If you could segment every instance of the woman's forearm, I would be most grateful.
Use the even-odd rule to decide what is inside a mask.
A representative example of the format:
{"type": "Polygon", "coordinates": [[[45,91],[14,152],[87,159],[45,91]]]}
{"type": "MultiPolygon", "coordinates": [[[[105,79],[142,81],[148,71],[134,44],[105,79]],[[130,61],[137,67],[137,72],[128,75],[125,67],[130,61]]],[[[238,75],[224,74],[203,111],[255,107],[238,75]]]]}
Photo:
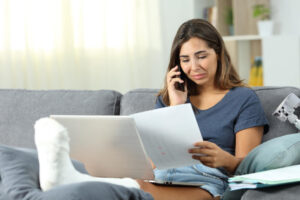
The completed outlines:
{"type": "Polygon", "coordinates": [[[224,167],[227,171],[228,173],[233,175],[235,172],[235,171],[241,162],[244,158],[239,158],[234,156],[230,154],[229,154],[228,158],[225,160],[227,161],[224,166],[224,167]]]}

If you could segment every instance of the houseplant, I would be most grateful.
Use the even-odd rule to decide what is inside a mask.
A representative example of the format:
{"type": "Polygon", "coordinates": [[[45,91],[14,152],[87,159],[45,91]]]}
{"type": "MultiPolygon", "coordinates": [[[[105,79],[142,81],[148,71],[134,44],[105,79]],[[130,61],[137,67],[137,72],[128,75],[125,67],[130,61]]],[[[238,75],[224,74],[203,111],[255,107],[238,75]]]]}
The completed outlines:
{"type": "Polygon", "coordinates": [[[225,19],[226,21],[227,26],[228,24],[229,31],[229,35],[234,35],[234,31],[233,18],[233,11],[232,7],[229,7],[228,9],[227,7],[225,19]]]}
{"type": "Polygon", "coordinates": [[[267,7],[263,4],[257,4],[253,6],[253,17],[258,19],[258,23],[257,21],[258,27],[258,31],[260,36],[265,36],[272,35],[273,33],[273,21],[269,18],[271,18],[270,15],[271,13],[270,8],[267,7]]]}

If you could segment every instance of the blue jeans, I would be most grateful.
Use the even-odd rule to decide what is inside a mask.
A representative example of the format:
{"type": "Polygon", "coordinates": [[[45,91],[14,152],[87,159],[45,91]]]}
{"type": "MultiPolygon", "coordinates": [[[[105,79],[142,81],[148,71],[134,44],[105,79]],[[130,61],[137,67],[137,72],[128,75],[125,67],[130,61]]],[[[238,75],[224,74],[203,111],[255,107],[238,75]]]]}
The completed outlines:
{"type": "Polygon", "coordinates": [[[227,178],[228,180],[228,176],[220,170],[216,168],[211,168],[206,166],[202,164],[199,164],[195,165],[184,167],[163,170],[155,169],[154,168],[155,180],[158,180],[166,182],[185,182],[200,183],[204,185],[198,186],[201,188],[209,192],[213,197],[222,196],[228,185],[227,178]]]}

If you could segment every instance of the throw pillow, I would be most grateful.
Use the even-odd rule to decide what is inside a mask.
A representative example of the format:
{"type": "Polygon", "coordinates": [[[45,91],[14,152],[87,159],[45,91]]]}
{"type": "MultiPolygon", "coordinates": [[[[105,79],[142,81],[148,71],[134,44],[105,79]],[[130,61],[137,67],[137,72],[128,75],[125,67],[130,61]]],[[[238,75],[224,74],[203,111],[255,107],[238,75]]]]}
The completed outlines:
{"type": "Polygon", "coordinates": [[[273,169],[284,167],[292,165],[300,164],[300,133],[290,134],[275,138],[263,143],[252,150],[240,164],[236,170],[235,175],[239,175],[253,173],[273,169]]]}
{"type": "MultiPolygon", "coordinates": [[[[235,172],[235,175],[240,175],[258,172],[268,170],[284,167],[292,165],[300,164],[300,133],[296,133],[287,135],[286,135],[272,139],[261,144],[252,150],[239,165],[235,172]]],[[[241,199],[241,197],[246,190],[230,191],[228,187],[224,194],[223,200],[236,200],[241,199]]]]}

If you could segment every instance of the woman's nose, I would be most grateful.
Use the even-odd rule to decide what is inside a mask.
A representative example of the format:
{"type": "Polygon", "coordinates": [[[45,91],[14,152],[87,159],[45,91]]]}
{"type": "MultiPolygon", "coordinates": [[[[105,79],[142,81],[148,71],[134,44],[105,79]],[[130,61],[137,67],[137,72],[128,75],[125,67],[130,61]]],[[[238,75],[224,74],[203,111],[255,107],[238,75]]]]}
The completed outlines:
{"type": "Polygon", "coordinates": [[[191,69],[196,69],[200,67],[200,62],[199,64],[198,59],[195,59],[195,58],[191,60],[191,69]]]}

